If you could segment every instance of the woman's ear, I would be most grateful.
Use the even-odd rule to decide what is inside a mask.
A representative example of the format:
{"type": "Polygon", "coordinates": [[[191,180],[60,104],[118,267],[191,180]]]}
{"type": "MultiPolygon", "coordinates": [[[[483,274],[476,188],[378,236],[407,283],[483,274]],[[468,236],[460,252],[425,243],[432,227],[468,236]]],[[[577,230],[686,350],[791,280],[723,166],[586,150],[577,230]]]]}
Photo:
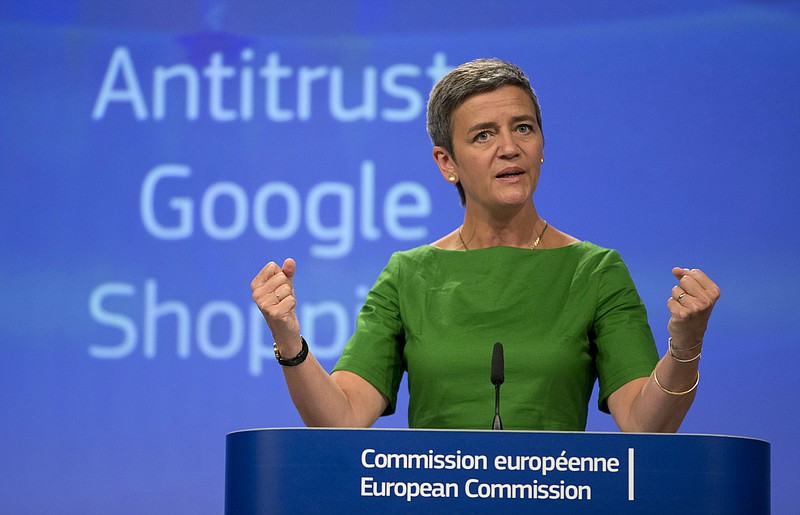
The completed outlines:
{"type": "Polygon", "coordinates": [[[454,184],[458,182],[458,177],[455,171],[454,160],[447,150],[440,146],[434,146],[432,153],[433,158],[437,165],[443,177],[449,182],[454,184]]]}

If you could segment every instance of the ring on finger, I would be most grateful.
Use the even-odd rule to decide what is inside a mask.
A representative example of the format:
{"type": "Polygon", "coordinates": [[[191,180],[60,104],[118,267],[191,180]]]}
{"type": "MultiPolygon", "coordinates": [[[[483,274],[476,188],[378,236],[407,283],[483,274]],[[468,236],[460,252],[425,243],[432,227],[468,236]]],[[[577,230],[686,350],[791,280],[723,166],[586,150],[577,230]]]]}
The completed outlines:
{"type": "Polygon", "coordinates": [[[281,299],[278,293],[277,292],[276,290],[274,293],[278,304],[279,302],[280,304],[281,299]]]}
{"type": "Polygon", "coordinates": [[[686,297],[686,293],[685,291],[683,292],[678,296],[678,300],[680,301],[685,295],[686,297]]]}

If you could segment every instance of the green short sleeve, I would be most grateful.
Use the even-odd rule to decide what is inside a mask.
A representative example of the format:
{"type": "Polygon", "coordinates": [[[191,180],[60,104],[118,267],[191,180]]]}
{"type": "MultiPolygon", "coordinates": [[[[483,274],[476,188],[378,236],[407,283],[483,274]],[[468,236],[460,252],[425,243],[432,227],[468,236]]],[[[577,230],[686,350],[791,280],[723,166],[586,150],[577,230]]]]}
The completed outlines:
{"type": "Polygon", "coordinates": [[[357,318],[355,332],[345,346],[344,350],[332,371],[345,370],[357,374],[369,382],[388,399],[389,403],[384,415],[393,414],[396,408],[397,395],[404,371],[403,354],[405,335],[399,307],[398,288],[398,276],[400,272],[400,261],[396,253],[391,258],[371,289],[357,318]]]}
{"type": "Polygon", "coordinates": [[[607,398],[610,394],[631,380],[650,375],[658,360],[658,356],[652,334],[648,323],[646,310],[638,294],[627,267],[616,251],[609,251],[597,269],[598,279],[598,296],[593,333],[593,339],[597,348],[596,363],[598,373],[599,389],[598,408],[608,414],[607,398]]]}

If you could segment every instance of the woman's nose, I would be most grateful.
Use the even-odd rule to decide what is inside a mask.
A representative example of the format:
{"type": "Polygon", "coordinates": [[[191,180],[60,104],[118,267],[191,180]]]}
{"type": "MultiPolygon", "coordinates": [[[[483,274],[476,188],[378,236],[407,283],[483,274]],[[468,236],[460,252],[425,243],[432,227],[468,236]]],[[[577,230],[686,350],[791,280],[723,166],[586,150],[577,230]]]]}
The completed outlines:
{"type": "Polygon", "coordinates": [[[498,156],[506,158],[516,156],[519,152],[519,148],[514,140],[513,135],[503,132],[502,132],[497,135],[497,142],[498,156]]]}

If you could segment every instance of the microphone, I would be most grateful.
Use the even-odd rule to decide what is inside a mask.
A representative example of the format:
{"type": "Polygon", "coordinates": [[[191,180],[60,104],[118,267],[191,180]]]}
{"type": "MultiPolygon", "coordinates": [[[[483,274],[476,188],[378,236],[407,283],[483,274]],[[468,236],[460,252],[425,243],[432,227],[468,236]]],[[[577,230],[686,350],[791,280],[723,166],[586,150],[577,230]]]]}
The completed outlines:
{"type": "Polygon", "coordinates": [[[503,347],[500,342],[496,342],[493,347],[491,369],[491,381],[495,388],[495,413],[492,425],[492,430],[502,430],[503,428],[500,416],[500,386],[504,381],[504,362],[503,347]]]}

